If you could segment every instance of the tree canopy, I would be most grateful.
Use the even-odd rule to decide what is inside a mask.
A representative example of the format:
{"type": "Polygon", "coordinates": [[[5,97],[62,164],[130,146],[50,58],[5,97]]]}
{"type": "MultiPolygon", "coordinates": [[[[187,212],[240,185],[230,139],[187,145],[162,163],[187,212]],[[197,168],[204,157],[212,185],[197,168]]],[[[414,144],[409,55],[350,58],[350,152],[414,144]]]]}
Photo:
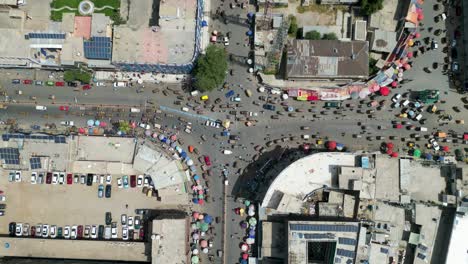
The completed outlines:
{"type": "Polygon", "coordinates": [[[360,4],[362,12],[366,15],[370,15],[382,9],[384,0],[361,0],[360,4]]]}
{"type": "Polygon", "coordinates": [[[291,15],[290,17],[289,15],[290,22],[290,26],[288,30],[288,34],[291,36],[296,37],[297,35],[298,28],[297,19],[295,16],[291,15]]]}
{"type": "Polygon", "coordinates": [[[321,35],[320,32],[316,31],[317,30],[313,30],[308,32],[307,32],[304,37],[305,39],[310,40],[317,40],[321,39],[321,35]]]}
{"type": "Polygon", "coordinates": [[[206,53],[198,58],[195,65],[194,72],[195,81],[194,85],[198,90],[203,91],[209,91],[215,88],[220,86],[224,81],[226,74],[227,68],[228,68],[226,51],[221,47],[215,45],[211,45],[206,49],[206,53]]]}
{"type": "Polygon", "coordinates": [[[79,81],[83,83],[89,84],[91,80],[92,75],[91,74],[87,72],[82,70],[75,69],[73,70],[68,70],[64,72],[64,80],[68,82],[79,81]]]}
{"type": "Polygon", "coordinates": [[[331,32],[332,33],[327,33],[323,34],[322,39],[325,40],[336,40],[338,39],[335,33],[331,32]]]}

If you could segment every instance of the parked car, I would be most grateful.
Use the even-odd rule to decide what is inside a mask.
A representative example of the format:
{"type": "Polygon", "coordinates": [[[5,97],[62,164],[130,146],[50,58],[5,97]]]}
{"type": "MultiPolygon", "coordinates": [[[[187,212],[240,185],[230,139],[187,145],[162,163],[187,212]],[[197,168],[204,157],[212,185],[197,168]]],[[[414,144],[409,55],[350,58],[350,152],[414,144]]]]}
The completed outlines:
{"type": "Polygon", "coordinates": [[[83,236],[85,239],[89,239],[90,237],[91,226],[90,225],[86,225],[84,229],[84,233],[83,236]]]}
{"type": "Polygon", "coordinates": [[[70,185],[73,183],[73,175],[70,173],[68,173],[67,176],[67,184],[70,185]]]}
{"type": "Polygon", "coordinates": [[[122,178],[121,180],[121,178],[117,178],[117,182],[118,188],[123,188],[122,178]]]}
{"type": "Polygon", "coordinates": [[[70,226],[65,226],[64,229],[63,235],[65,239],[70,239],[71,237],[71,230],[70,226]]]}
{"type": "Polygon", "coordinates": [[[102,184],[98,186],[98,198],[103,198],[104,194],[104,187],[102,184]]]}
{"type": "Polygon", "coordinates": [[[31,172],[31,184],[36,184],[37,182],[37,172],[31,172]]]}
{"type": "Polygon", "coordinates": [[[122,214],[121,217],[121,222],[122,226],[126,226],[127,224],[127,215],[126,214],[122,214]]]}
{"type": "Polygon", "coordinates": [[[204,161],[207,166],[211,166],[212,165],[211,162],[210,157],[207,155],[204,156],[204,161]]]}
{"type": "Polygon", "coordinates": [[[80,224],[77,228],[77,238],[80,239],[83,237],[83,226],[81,225],[80,224]]]}
{"type": "Polygon", "coordinates": [[[15,182],[21,182],[22,179],[21,174],[22,176],[21,171],[15,171],[15,182]]]}
{"type": "Polygon", "coordinates": [[[9,225],[9,235],[11,236],[15,236],[16,232],[16,223],[14,222],[10,222],[9,225]]]}
{"type": "Polygon", "coordinates": [[[129,232],[128,228],[124,227],[122,229],[122,239],[124,240],[128,240],[129,238],[129,232]]]}
{"type": "Polygon", "coordinates": [[[123,178],[123,187],[125,188],[129,188],[128,176],[126,175],[124,175],[123,178]]]}
{"type": "Polygon", "coordinates": [[[43,224],[42,227],[42,236],[43,238],[47,238],[49,235],[49,225],[45,224],[43,224]]]}
{"type": "Polygon", "coordinates": [[[52,225],[50,228],[50,237],[52,238],[56,238],[57,236],[57,227],[56,225],[52,225]]]}
{"type": "Polygon", "coordinates": [[[107,198],[111,198],[111,185],[106,185],[105,192],[105,197],[107,198]]]}
{"type": "Polygon", "coordinates": [[[106,184],[111,184],[112,182],[112,175],[108,174],[106,177],[106,184]]]}
{"type": "Polygon", "coordinates": [[[23,84],[31,85],[33,82],[32,80],[26,79],[24,81],[23,79],[23,84]]]}
{"type": "Polygon", "coordinates": [[[137,185],[138,187],[142,187],[143,185],[143,175],[138,175],[137,181],[137,185]]]}
{"type": "Polygon", "coordinates": [[[98,232],[97,227],[96,225],[92,225],[91,229],[91,233],[90,236],[92,239],[96,239],[97,237],[97,230],[98,232]]]}
{"type": "Polygon", "coordinates": [[[104,237],[104,225],[99,225],[98,228],[98,239],[103,239],[104,237]]]}
{"type": "Polygon", "coordinates": [[[57,81],[59,82],[55,82],[55,86],[60,87],[61,87],[65,86],[65,82],[61,81],[57,81]]]}
{"type": "Polygon", "coordinates": [[[111,226],[111,237],[112,239],[116,239],[118,235],[117,232],[117,223],[115,222],[113,222],[111,226]]]}
{"type": "Polygon", "coordinates": [[[131,175],[130,178],[130,187],[135,188],[136,186],[136,175],[131,175]]]}
{"type": "Polygon", "coordinates": [[[58,182],[59,174],[56,172],[54,172],[52,176],[52,184],[58,184],[58,182]]]}

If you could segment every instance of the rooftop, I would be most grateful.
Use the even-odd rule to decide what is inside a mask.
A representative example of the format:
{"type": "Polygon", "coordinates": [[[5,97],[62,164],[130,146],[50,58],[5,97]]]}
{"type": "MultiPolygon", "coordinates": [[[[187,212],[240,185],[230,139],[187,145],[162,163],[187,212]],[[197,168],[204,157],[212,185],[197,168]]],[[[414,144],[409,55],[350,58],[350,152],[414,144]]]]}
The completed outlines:
{"type": "Polygon", "coordinates": [[[299,40],[295,39],[288,44],[287,53],[286,78],[291,79],[328,78],[366,78],[368,75],[368,62],[369,58],[368,53],[368,42],[364,41],[351,41],[327,40],[299,40]]]}
{"type": "Polygon", "coordinates": [[[466,234],[468,234],[468,216],[457,215],[454,222],[453,226],[452,233],[447,255],[446,264],[455,263],[468,263],[468,243],[466,243],[466,234]]]}
{"type": "Polygon", "coordinates": [[[261,224],[262,225],[261,230],[262,237],[261,244],[261,255],[264,259],[265,257],[282,258],[286,258],[287,254],[286,250],[286,243],[287,239],[285,237],[286,232],[285,229],[286,225],[281,222],[272,222],[262,221],[261,224]]]}
{"type": "Polygon", "coordinates": [[[269,208],[270,210],[282,213],[300,213],[302,201],[306,195],[318,189],[335,186],[338,178],[338,168],[341,166],[355,166],[355,154],[334,152],[332,153],[318,153],[307,156],[291,164],[280,173],[271,184],[262,202],[262,207],[269,208]],[[284,196],[289,197],[292,204],[280,207],[283,202],[282,200],[284,196]]]}
{"type": "Polygon", "coordinates": [[[386,31],[395,31],[398,21],[402,15],[398,9],[400,0],[387,0],[383,2],[383,8],[376,12],[371,15],[369,21],[369,27],[386,31]]]}
{"type": "Polygon", "coordinates": [[[376,29],[373,36],[372,47],[371,46],[372,51],[389,53],[393,51],[394,48],[397,44],[397,37],[396,32],[392,31],[386,31],[378,29],[376,29]]]}
{"type": "Polygon", "coordinates": [[[375,163],[376,165],[376,190],[375,194],[377,199],[395,202],[399,201],[400,188],[399,179],[399,159],[393,159],[389,157],[382,155],[377,155],[375,163]]]}
{"type": "Polygon", "coordinates": [[[154,235],[159,236],[152,240],[152,264],[166,263],[181,264],[187,263],[187,258],[188,247],[187,243],[189,234],[188,231],[188,219],[174,219],[155,219],[152,223],[152,230],[154,235]]]}

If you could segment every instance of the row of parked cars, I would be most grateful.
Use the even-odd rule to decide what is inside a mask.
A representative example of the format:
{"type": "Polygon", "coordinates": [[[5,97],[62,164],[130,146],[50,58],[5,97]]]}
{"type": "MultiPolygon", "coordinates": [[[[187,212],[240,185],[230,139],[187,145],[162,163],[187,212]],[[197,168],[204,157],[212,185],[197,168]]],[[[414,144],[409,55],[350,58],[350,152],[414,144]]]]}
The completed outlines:
{"type": "MultiPolygon", "coordinates": [[[[66,85],[70,87],[78,87],[78,83],[76,82],[69,82],[65,83],[64,81],[48,81],[34,80],[26,79],[21,81],[20,79],[13,79],[11,84],[18,84],[31,85],[33,84],[37,86],[45,86],[43,85],[50,86],[62,87],[66,85]]],[[[88,90],[92,88],[89,84],[85,84],[82,86],[83,90],[88,90]]]]}
{"type": "MultiPolygon", "coordinates": [[[[61,227],[54,225],[43,224],[31,225],[27,223],[21,223],[11,222],[9,225],[9,235],[13,237],[25,237],[48,238],[71,239],[117,239],[118,235],[117,222],[112,222],[107,225],[76,225],[61,227]]],[[[122,240],[144,240],[144,230],[140,225],[135,233],[135,228],[130,228],[129,226],[122,226],[122,240]]],[[[135,219],[135,226],[136,228],[136,223],[137,219],[135,219]]]]}

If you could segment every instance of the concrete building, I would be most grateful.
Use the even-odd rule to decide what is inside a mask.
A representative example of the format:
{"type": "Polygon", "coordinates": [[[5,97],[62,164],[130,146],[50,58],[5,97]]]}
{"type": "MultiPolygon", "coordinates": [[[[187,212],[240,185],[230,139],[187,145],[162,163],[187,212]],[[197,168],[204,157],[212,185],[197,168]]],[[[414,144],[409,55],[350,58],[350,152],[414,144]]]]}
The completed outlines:
{"type": "Polygon", "coordinates": [[[287,60],[286,64],[285,79],[291,80],[333,81],[347,83],[352,81],[365,80],[368,76],[368,63],[369,59],[368,52],[369,47],[367,41],[351,41],[347,42],[336,40],[299,40],[295,39],[288,44],[287,49],[287,60]]]}
{"type": "Polygon", "coordinates": [[[372,39],[371,50],[374,52],[387,53],[391,53],[396,46],[397,44],[397,33],[393,31],[386,31],[378,29],[376,29],[373,33],[372,39]]]}

